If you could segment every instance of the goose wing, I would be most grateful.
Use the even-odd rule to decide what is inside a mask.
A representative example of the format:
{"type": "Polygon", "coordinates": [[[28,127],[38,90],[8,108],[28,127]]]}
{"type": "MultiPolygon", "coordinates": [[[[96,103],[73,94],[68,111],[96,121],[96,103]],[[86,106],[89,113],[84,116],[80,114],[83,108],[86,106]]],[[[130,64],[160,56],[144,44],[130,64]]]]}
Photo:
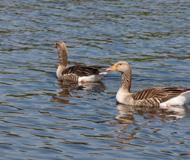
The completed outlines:
{"type": "Polygon", "coordinates": [[[62,74],[64,75],[65,74],[75,74],[80,77],[84,76],[97,75],[99,74],[99,70],[98,69],[94,67],[91,67],[78,65],[76,66],[72,66],[65,69],[62,74]]]}
{"type": "Polygon", "coordinates": [[[136,100],[142,100],[151,99],[149,98],[157,99],[161,102],[164,102],[179,95],[184,92],[189,91],[190,91],[190,89],[179,87],[167,87],[165,88],[159,87],[155,88],[146,89],[142,91],[137,92],[132,94],[133,99],[136,100]]]}

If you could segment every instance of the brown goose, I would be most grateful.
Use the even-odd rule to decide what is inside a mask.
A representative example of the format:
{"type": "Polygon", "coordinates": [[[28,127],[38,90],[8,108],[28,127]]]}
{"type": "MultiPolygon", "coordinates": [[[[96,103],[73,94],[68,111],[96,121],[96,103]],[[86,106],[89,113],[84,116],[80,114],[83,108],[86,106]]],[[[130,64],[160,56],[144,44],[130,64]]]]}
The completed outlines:
{"type": "Polygon", "coordinates": [[[96,82],[101,80],[101,74],[98,69],[97,67],[93,66],[89,66],[79,65],[67,67],[68,62],[67,61],[68,52],[66,44],[63,42],[58,42],[55,44],[55,48],[57,48],[58,52],[59,61],[58,66],[56,71],[56,75],[59,80],[65,80],[69,81],[82,83],[85,82],[96,82]]]}
{"type": "Polygon", "coordinates": [[[190,98],[190,90],[189,88],[175,87],[158,87],[146,89],[145,90],[134,93],[130,93],[131,85],[131,77],[132,71],[130,65],[125,61],[119,61],[113,65],[108,68],[107,67],[107,71],[117,71],[121,73],[121,85],[117,93],[116,98],[118,103],[135,106],[159,107],[163,108],[167,108],[170,106],[183,106],[186,102],[187,98],[190,98]]]}

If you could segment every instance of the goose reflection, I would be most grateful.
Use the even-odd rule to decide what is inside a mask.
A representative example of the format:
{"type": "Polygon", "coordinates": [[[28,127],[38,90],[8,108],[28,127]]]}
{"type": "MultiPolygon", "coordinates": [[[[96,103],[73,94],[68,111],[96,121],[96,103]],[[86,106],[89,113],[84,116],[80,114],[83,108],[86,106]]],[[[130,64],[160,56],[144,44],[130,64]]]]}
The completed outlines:
{"type": "Polygon", "coordinates": [[[60,90],[57,95],[52,97],[52,101],[59,102],[66,104],[71,104],[68,97],[73,97],[80,98],[84,97],[80,94],[75,94],[77,91],[82,90],[86,91],[95,92],[99,93],[104,91],[106,88],[103,82],[89,83],[74,83],[66,81],[59,81],[58,84],[60,88],[60,90]]]}
{"type": "Polygon", "coordinates": [[[163,120],[173,120],[182,118],[186,115],[187,109],[186,107],[182,106],[175,106],[171,107],[168,109],[160,109],[157,107],[150,107],[152,108],[144,107],[137,107],[126,105],[121,104],[117,104],[118,115],[116,117],[119,123],[126,123],[131,124],[129,123],[134,123],[135,121],[134,115],[137,114],[147,118],[150,118],[159,117],[163,120]]]}

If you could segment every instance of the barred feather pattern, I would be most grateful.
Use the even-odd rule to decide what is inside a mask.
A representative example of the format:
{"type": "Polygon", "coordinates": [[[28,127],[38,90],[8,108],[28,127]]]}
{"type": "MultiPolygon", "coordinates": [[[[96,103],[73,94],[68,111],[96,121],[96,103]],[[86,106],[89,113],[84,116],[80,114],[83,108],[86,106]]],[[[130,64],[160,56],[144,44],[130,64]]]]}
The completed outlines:
{"type": "Polygon", "coordinates": [[[155,97],[153,98],[151,98],[139,100],[134,100],[134,106],[139,106],[154,107],[159,107],[160,105],[160,99],[155,97]]]}
{"type": "MultiPolygon", "coordinates": [[[[179,87],[154,87],[156,88],[151,88],[140,91],[135,93],[131,93],[127,99],[131,99],[133,103],[134,106],[142,106],[155,107],[159,107],[160,105],[160,103],[164,102],[179,95],[184,92],[189,91],[190,89],[179,87]]],[[[126,72],[122,73],[121,84],[121,88],[123,88],[128,93],[130,93],[131,83],[131,69],[130,69],[126,72]]]]}
{"type": "Polygon", "coordinates": [[[62,70],[61,76],[58,76],[59,80],[63,80],[75,82],[78,82],[79,78],[79,77],[88,76],[95,75],[99,75],[99,73],[98,69],[97,69],[93,67],[90,67],[78,65],[77,66],[73,66],[66,68],[62,70]]]}
{"type": "Polygon", "coordinates": [[[164,88],[162,87],[158,87],[156,88],[152,88],[137,92],[132,94],[132,97],[134,100],[135,105],[140,106],[138,105],[145,106],[155,106],[159,107],[160,103],[164,102],[172,98],[176,97],[182,93],[190,90],[190,89],[188,89],[180,87],[168,87],[164,88]]]}
{"type": "Polygon", "coordinates": [[[167,107],[167,105],[181,105],[185,104],[186,100],[186,99],[190,97],[190,90],[189,88],[177,87],[158,87],[146,89],[145,90],[134,93],[130,93],[131,85],[131,75],[132,73],[130,65],[125,61],[120,61],[112,65],[109,69],[108,67],[108,71],[116,71],[121,72],[122,77],[121,80],[121,85],[116,95],[117,102],[121,103],[122,104],[137,106],[154,107],[167,107]]]}
{"type": "Polygon", "coordinates": [[[67,81],[78,82],[79,76],[78,76],[75,74],[69,73],[71,74],[64,74],[62,78],[62,80],[67,81]]]}
{"type": "Polygon", "coordinates": [[[68,67],[67,66],[67,53],[68,53],[66,44],[63,42],[57,42],[54,47],[58,49],[58,54],[59,62],[56,73],[58,79],[61,80],[67,80],[71,81],[76,82],[82,77],[84,78],[84,76],[99,75],[99,72],[98,67],[87,66],[79,65],[68,67]]]}
{"type": "Polygon", "coordinates": [[[72,66],[65,69],[62,73],[63,75],[66,74],[75,74],[80,77],[85,76],[95,75],[99,75],[99,70],[94,67],[83,66],[81,65],[75,65],[77,66],[72,66]]]}

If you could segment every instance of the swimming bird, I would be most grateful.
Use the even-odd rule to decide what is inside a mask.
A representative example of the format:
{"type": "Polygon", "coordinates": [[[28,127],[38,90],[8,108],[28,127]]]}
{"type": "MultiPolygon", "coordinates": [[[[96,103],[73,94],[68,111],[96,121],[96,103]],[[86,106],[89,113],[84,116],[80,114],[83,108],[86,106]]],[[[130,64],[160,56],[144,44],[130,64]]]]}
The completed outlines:
{"type": "Polygon", "coordinates": [[[142,91],[139,91],[135,93],[131,93],[131,84],[132,70],[128,62],[124,61],[119,61],[113,65],[108,68],[107,67],[107,71],[116,71],[121,73],[121,84],[119,90],[118,90],[116,95],[116,99],[118,103],[123,104],[135,106],[157,107],[163,108],[167,108],[171,106],[183,106],[186,102],[189,97],[190,99],[190,88],[176,87],[159,87],[149,88],[142,91]]]}
{"type": "Polygon", "coordinates": [[[66,44],[63,42],[58,42],[56,43],[55,44],[55,48],[57,48],[58,52],[58,56],[59,60],[56,72],[56,77],[57,75],[58,80],[64,80],[73,82],[77,82],[81,83],[86,82],[96,82],[101,80],[101,74],[105,74],[103,73],[99,73],[101,72],[97,69],[101,67],[92,66],[78,65],[68,67],[68,50],[66,44]]]}

